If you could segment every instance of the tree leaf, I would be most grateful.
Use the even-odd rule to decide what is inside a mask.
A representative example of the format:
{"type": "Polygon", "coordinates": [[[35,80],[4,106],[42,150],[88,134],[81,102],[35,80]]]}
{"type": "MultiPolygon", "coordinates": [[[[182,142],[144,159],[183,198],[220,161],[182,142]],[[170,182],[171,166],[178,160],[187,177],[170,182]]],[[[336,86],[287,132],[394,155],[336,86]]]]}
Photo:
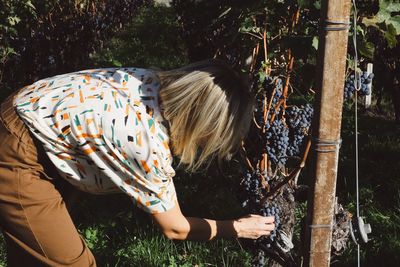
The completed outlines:
{"type": "Polygon", "coordinates": [[[258,33],[260,32],[260,28],[255,26],[254,27],[254,22],[252,18],[251,17],[247,17],[242,23],[240,29],[239,27],[239,32],[243,33],[247,32],[258,33]]]}
{"type": "Polygon", "coordinates": [[[321,2],[322,1],[318,0],[317,1],[316,0],[314,4],[313,4],[316,9],[319,10],[321,9],[321,2]]]}
{"type": "Polygon", "coordinates": [[[265,72],[263,71],[259,71],[258,74],[259,78],[259,82],[262,83],[265,81],[266,77],[267,77],[265,72]]]}
{"type": "Polygon", "coordinates": [[[319,41],[318,36],[314,36],[312,40],[312,46],[316,49],[314,50],[318,50],[319,41]]]}
{"type": "Polygon", "coordinates": [[[362,41],[356,45],[358,45],[358,50],[360,54],[367,58],[372,59],[373,59],[374,52],[375,48],[374,44],[372,42],[368,42],[364,40],[360,40],[362,41]]]}
{"type": "Polygon", "coordinates": [[[394,28],[393,24],[389,24],[388,27],[387,31],[385,31],[384,36],[387,42],[389,47],[392,48],[393,48],[397,45],[397,41],[396,37],[397,33],[395,27],[394,28]]]}
{"type": "Polygon", "coordinates": [[[360,33],[364,38],[365,36],[365,32],[363,28],[359,25],[357,25],[357,33],[360,33]]]}
{"type": "Polygon", "coordinates": [[[35,6],[30,2],[32,1],[28,1],[24,4],[33,10],[36,11],[36,10],[35,6]]]}
{"type": "Polygon", "coordinates": [[[13,26],[19,23],[21,20],[19,17],[15,16],[11,16],[7,18],[8,22],[10,25],[11,26],[13,26]]]}
{"type": "Polygon", "coordinates": [[[379,9],[378,13],[374,16],[370,18],[363,18],[362,23],[366,25],[367,26],[377,27],[378,23],[382,23],[383,22],[388,25],[389,24],[393,24],[393,26],[396,30],[396,32],[400,33],[400,15],[397,14],[400,9],[400,3],[398,2],[387,0],[380,0],[379,3],[379,9]]]}
{"type": "Polygon", "coordinates": [[[310,1],[308,0],[297,0],[297,2],[300,8],[309,8],[310,6],[310,1]]]}
{"type": "Polygon", "coordinates": [[[116,59],[112,59],[112,64],[117,67],[122,67],[123,64],[118,60],[116,59]]]}

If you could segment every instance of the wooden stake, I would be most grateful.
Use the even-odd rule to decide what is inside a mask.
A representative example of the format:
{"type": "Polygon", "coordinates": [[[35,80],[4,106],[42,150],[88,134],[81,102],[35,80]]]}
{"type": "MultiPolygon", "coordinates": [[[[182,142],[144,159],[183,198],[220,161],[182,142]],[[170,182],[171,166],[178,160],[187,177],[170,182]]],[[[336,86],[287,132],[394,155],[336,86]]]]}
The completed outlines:
{"type": "Polygon", "coordinates": [[[351,2],[347,0],[323,0],[321,10],[321,29],[319,39],[316,85],[316,105],[313,124],[314,150],[314,180],[311,186],[312,189],[309,196],[306,235],[305,266],[320,267],[330,267],[331,242],[334,213],[340,132],[342,115],[343,94],[348,37],[348,26],[351,2]]]}

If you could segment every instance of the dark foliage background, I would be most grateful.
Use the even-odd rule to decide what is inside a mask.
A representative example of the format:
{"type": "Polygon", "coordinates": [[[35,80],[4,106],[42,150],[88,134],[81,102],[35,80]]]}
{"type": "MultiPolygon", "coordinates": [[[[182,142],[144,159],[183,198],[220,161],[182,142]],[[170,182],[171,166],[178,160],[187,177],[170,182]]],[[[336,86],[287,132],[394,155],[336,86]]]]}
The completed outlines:
{"type": "Polygon", "coordinates": [[[151,4],[150,0],[99,0],[75,1],[71,0],[59,1],[52,0],[44,1],[35,1],[1,0],[0,5],[0,86],[3,92],[15,90],[20,86],[34,81],[38,79],[62,73],[68,73],[79,69],[93,67],[97,64],[91,59],[92,55],[102,50],[106,41],[111,38],[136,16],[140,7],[151,4]]]}

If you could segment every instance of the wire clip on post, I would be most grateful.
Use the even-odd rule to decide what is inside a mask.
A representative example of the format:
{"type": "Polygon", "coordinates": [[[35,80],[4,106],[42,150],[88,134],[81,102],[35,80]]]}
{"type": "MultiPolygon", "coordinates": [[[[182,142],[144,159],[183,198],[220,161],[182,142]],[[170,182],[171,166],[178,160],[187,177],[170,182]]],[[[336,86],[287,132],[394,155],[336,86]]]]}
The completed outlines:
{"type": "Polygon", "coordinates": [[[326,20],[325,22],[324,29],[326,31],[337,31],[348,30],[350,28],[350,24],[349,22],[331,21],[326,20]]]}
{"type": "Polygon", "coordinates": [[[350,227],[350,232],[352,239],[355,243],[355,244],[360,245],[360,243],[364,243],[364,244],[368,242],[368,236],[372,231],[370,224],[366,224],[363,219],[362,217],[357,217],[349,221],[350,227]]]}
{"type": "Polygon", "coordinates": [[[324,153],[331,152],[337,152],[340,148],[342,141],[341,139],[335,140],[328,140],[317,138],[313,138],[314,144],[314,149],[315,151],[324,153]]]}

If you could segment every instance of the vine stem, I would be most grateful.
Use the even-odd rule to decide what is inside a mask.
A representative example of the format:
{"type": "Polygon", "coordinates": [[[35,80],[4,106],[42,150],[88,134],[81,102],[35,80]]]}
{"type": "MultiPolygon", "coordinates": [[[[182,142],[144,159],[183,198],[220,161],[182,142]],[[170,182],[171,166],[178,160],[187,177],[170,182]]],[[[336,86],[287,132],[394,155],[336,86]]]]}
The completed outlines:
{"type": "Polygon", "coordinates": [[[255,124],[257,128],[261,130],[262,128],[256,121],[255,117],[253,115],[253,121],[255,124]]]}
{"type": "MultiPolygon", "coordinates": [[[[265,175],[267,169],[268,157],[266,153],[264,153],[263,152],[262,157],[258,164],[259,165],[259,169],[262,170],[260,177],[261,183],[265,189],[268,185],[268,184],[264,176],[264,173],[265,175]]],[[[267,112],[266,108],[267,104],[267,97],[265,91],[263,97],[264,97],[263,102],[263,114],[264,124],[262,129],[262,133],[264,134],[266,130],[265,127],[265,123],[267,120],[267,112]]]]}
{"type": "MultiPolygon", "coordinates": [[[[283,105],[284,109],[286,108],[286,101],[288,96],[288,92],[292,70],[293,70],[294,60],[291,49],[288,49],[288,60],[286,70],[286,77],[283,92],[283,99],[281,99],[275,108],[274,113],[271,117],[270,124],[275,120],[277,110],[283,105]]],[[[268,117],[272,107],[272,103],[276,90],[276,86],[274,86],[272,93],[270,97],[269,102],[266,93],[264,93],[263,110],[264,124],[262,128],[262,133],[266,133],[266,126],[268,119],[268,117]]],[[[263,153],[261,159],[257,162],[257,166],[263,171],[260,178],[263,185],[267,183],[266,182],[264,175],[268,169],[269,164],[268,159],[267,153],[263,153]]],[[[267,25],[265,22],[264,26],[264,30],[262,36],[264,52],[264,59],[265,65],[268,61],[267,30],[267,25]]],[[[297,8],[295,12],[292,17],[292,23],[290,24],[289,33],[293,32],[293,29],[298,22],[300,13],[300,8],[297,8]]],[[[260,43],[259,45],[259,41],[254,49],[253,47],[253,57],[252,62],[250,66],[250,71],[253,71],[255,66],[255,62],[258,55],[260,43]]],[[[298,174],[298,173],[304,165],[304,157],[302,163],[300,163],[300,167],[291,172],[285,179],[284,182],[286,183],[298,174]]],[[[270,67],[266,65],[264,69],[266,75],[270,75],[271,69],[270,67]]],[[[248,158],[246,158],[250,167],[251,164],[248,158]]],[[[261,128],[256,122],[257,128],[261,128]]],[[[274,192],[279,189],[278,187],[274,192]]],[[[308,148],[307,150],[306,150],[308,155],[308,148]]],[[[267,20],[267,13],[266,18],[267,20]]]]}
{"type": "MultiPolygon", "coordinates": [[[[290,82],[291,74],[293,69],[294,61],[294,57],[290,48],[288,50],[288,61],[286,69],[286,74],[285,85],[283,91],[283,99],[280,100],[276,106],[274,110],[274,112],[271,117],[270,123],[272,123],[275,119],[277,112],[282,105],[284,110],[286,109],[286,102],[288,94],[288,90],[290,82]]],[[[291,27],[288,32],[292,32],[294,27],[298,22],[299,18],[300,10],[301,9],[297,8],[295,13],[292,18],[292,22],[291,27]]],[[[289,175],[290,179],[288,179],[288,181],[284,180],[285,183],[280,186],[282,186],[287,183],[290,180],[297,175],[301,168],[297,171],[296,172],[297,168],[292,172],[293,176],[289,175]]],[[[275,89],[274,87],[273,92],[270,100],[270,104],[268,108],[268,114],[271,108],[274,92],[275,94],[275,89]]]]}
{"type": "Polygon", "coordinates": [[[252,59],[252,61],[250,65],[250,72],[251,74],[254,70],[254,69],[256,62],[257,56],[258,58],[259,48],[260,44],[258,42],[256,46],[256,47],[253,48],[252,59]]]}
{"type": "MultiPolygon", "coordinates": [[[[268,184],[264,176],[268,171],[268,157],[267,153],[263,153],[261,159],[259,163],[259,166],[262,171],[261,176],[261,182],[264,188],[268,188],[268,184]]],[[[266,75],[270,75],[270,69],[267,64],[268,60],[268,56],[267,37],[267,24],[265,21],[264,26],[263,37],[264,59],[265,68],[264,70],[266,75]]],[[[263,135],[266,131],[266,130],[265,126],[268,119],[268,115],[270,107],[271,101],[271,99],[267,109],[267,97],[266,92],[264,92],[263,111],[264,122],[263,129],[262,128],[263,135]]],[[[267,15],[265,11],[265,17],[267,20],[267,15]]]]}
{"type": "Polygon", "coordinates": [[[260,40],[264,39],[263,38],[262,35],[257,35],[253,33],[249,32],[244,32],[242,33],[247,34],[260,40]]]}
{"type": "MultiPolygon", "coordinates": [[[[286,77],[285,84],[283,92],[284,102],[284,108],[286,108],[286,103],[288,92],[289,84],[294,63],[294,57],[290,48],[288,50],[288,64],[286,70],[286,77]]],[[[291,26],[289,30],[289,33],[292,33],[295,26],[298,24],[300,15],[300,9],[301,8],[297,7],[295,12],[292,17],[292,22],[291,26]]]]}
{"type": "Polygon", "coordinates": [[[289,84],[294,63],[294,57],[292,54],[292,52],[290,48],[288,51],[288,64],[286,72],[285,87],[284,85],[283,95],[286,103],[287,96],[288,92],[289,84]]]}
{"type": "MultiPolygon", "coordinates": [[[[264,52],[264,61],[266,65],[268,61],[267,41],[267,32],[265,28],[263,35],[264,52]]],[[[267,66],[265,70],[265,71],[268,76],[269,72],[269,67],[267,66]]]]}
{"type": "Polygon", "coordinates": [[[242,144],[241,147],[244,153],[244,157],[249,168],[253,171],[254,171],[254,168],[252,164],[251,163],[251,162],[247,156],[247,152],[245,148],[244,142],[242,140],[242,144]]]}

